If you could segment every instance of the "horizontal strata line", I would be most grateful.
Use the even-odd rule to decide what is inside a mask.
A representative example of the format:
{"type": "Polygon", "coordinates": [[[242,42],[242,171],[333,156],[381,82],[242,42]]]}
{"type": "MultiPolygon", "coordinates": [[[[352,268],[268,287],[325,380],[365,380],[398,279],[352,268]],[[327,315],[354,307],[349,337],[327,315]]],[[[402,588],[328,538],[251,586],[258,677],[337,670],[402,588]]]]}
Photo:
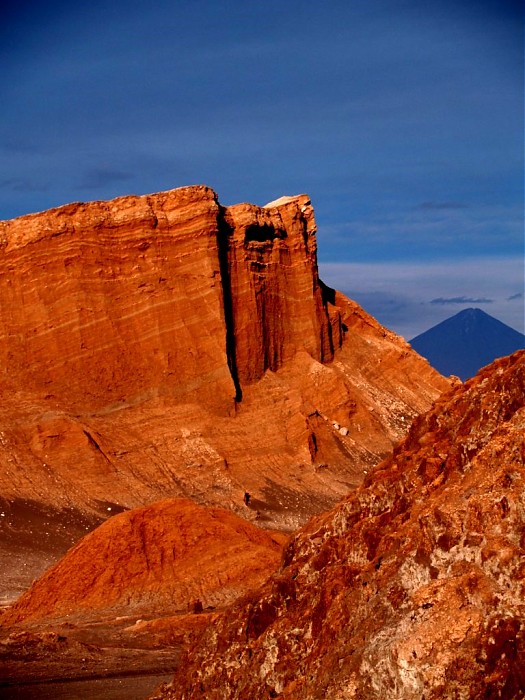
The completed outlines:
{"type": "MultiPolygon", "coordinates": [[[[121,323],[141,315],[154,312],[158,309],[170,306],[178,306],[181,302],[181,298],[173,298],[165,301],[161,301],[154,304],[148,304],[141,308],[115,318],[108,315],[101,314],[100,317],[78,325],[78,317],[72,319],[63,323],[55,325],[48,329],[42,330],[33,334],[29,339],[32,340],[44,337],[50,334],[55,334],[58,330],[76,327],[79,331],[99,325],[101,323],[109,322],[113,327],[121,323]]],[[[184,327],[188,325],[187,317],[172,327],[184,327]]],[[[2,333],[0,338],[8,338],[12,336],[12,333],[2,333]]],[[[218,319],[220,316],[220,305],[217,297],[217,303],[218,319]]],[[[198,314],[194,313],[197,319],[198,314]]],[[[209,290],[213,289],[210,286],[209,290]]]]}
{"type": "MultiPolygon", "coordinates": [[[[58,262],[63,262],[69,258],[85,266],[96,264],[102,268],[106,267],[113,262],[129,262],[137,260],[151,260],[152,263],[156,261],[169,262],[176,265],[179,260],[198,256],[199,249],[194,246],[188,246],[188,250],[179,250],[182,246],[179,240],[175,246],[175,242],[168,241],[170,245],[163,245],[163,240],[156,240],[147,250],[141,250],[138,245],[130,250],[130,246],[123,246],[123,251],[114,245],[109,246],[101,242],[86,243],[83,241],[76,244],[59,246],[51,255],[48,251],[41,252],[33,250],[8,253],[9,257],[8,264],[12,270],[18,269],[20,265],[29,260],[31,268],[49,262],[56,266],[58,257],[58,262]],[[91,260],[85,256],[91,251],[96,251],[101,255],[91,260]],[[172,248],[178,249],[176,255],[167,256],[172,248]],[[155,255],[147,254],[152,247],[155,251],[155,255]]],[[[204,248],[205,251],[214,251],[218,257],[217,246],[209,246],[204,248]]],[[[138,244],[145,242],[145,238],[140,238],[136,240],[138,244]]],[[[192,242],[193,236],[188,236],[188,242],[192,242]]]]}
{"type": "MultiPolygon", "coordinates": [[[[210,265],[207,269],[201,266],[201,272],[195,273],[195,264],[189,264],[180,269],[174,269],[167,266],[139,270],[135,268],[126,273],[126,269],[113,272],[107,269],[98,268],[97,272],[104,271],[104,275],[99,275],[86,276],[62,275],[61,279],[53,280],[52,288],[72,286],[72,293],[84,294],[87,290],[91,295],[95,290],[91,287],[98,286],[101,290],[105,284],[113,286],[117,284],[128,287],[133,287],[138,291],[139,283],[159,285],[159,277],[162,277],[162,281],[173,285],[194,280],[199,281],[216,278],[220,274],[217,266],[210,265]]],[[[27,297],[44,286],[40,282],[46,283],[45,292],[49,288],[49,280],[44,270],[42,276],[32,279],[33,285],[23,287],[23,294],[27,297]]],[[[11,285],[9,280],[1,286],[7,291],[11,285]]],[[[38,299],[43,295],[38,294],[38,299]]]]}
{"type": "MultiPolygon", "coordinates": [[[[170,293],[180,294],[184,290],[184,296],[192,296],[198,291],[187,284],[193,281],[199,282],[199,287],[207,290],[213,286],[209,284],[203,284],[203,281],[215,279],[219,274],[217,269],[210,268],[199,274],[182,272],[165,269],[156,270],[153,275],[151,271],[145,271],[139,275],[130,276],[120,272],[118,276],[99,277],[84,277],[80,279],[76,277],[66,277],[59,280],[53,286],[54,290],[61,288],[72,296],[82,299],[88,295],[92,298],[107,299],[106,287],[118,285],[122,286],[121,294],[139,299],[143,293],[141,289],[154,286],[154,292],[159,293],[163,291],[160,284],[165,282],[170,293]],[[168,275],[159,282],[159,276],[168,275]]],[[[38,279],[31,287],[22,287],[23,298],[28,300],[32,297],[47,308],[49,305],[43,300],[43,296],[38,290],[42,288],[38,279]]],[[[3,284],[3,306],[7,308],[10,302],[8,298],[9,286],[3,284]]],[[[13,298],[10,303],[19,304],[19,298],[13,298]]],[[[55,305],[59,303],[55,299],[51,304],[55,305]]],[[[107,301],[115,301],[114,296],[107,301]]]]}
{"type": "MultiPolygon", "coordinates": [[[[197,234],[204,238],[217,239],[217,220],[215,212],[198,212],[191,216],[178,216],[174,221],[165,215],[139,218],[139,225],[136,225],[137,219],[131,218],[119,221],[112,220],[110,216],[105,217],[91,225],[67,226],[62,227],[58,221],[56,226],[48,225],[44,228],[39,228],[37,223],[33,221],[31,234],[24,239],[24,226],[16,219],[4,226],[3,235],[0,242],[7,246],[8,251],[18,250],[45,240],[56,239],[66,236],[83,236],[77,240],[79,244],[85,242],[84,234],[96,230],[96,239],[113,243],[132,240],[140,232],[154,238],[164,236],[180,241],[182,236],[193,236],[197,234]],[[157,225],[151,226],[152,219],[158,221],[157,225]],[[130,223],[135,224],[130,233],[126,234],[130,229],[130,223]],[[146,224],[141,227],[140,223],[146,224]]],[[[186,210],[191,213],[191,206],[186,210]]]]}
{"type": "MultiPolygon", "coordinates": [[[[121,346],[130,347],[131,343],[122,341],[121,342],[107,343],[88,350],[82,350],[81,352],[63,353],[59,356],[55,356],[54,362],[50,363],[41,364],[41,373],[45,371],[50,372],[57,368],[62,367],[67,364],[72,363],[78,358],[87,353],[92,353],[97,354],[121,346]]],[[[199,371],[198,377],[189,382],[185,380],[183,394],[195,388],[205,385],[208,380],[216,375],[221,373],[227,369],[226,356],[224,353],[224,363],[219,365],[212,370],[204,374],[199,371]]],[[[141,353],[142,366],[150,368],[154,365],[148,356],[141,353]]],[[[152,334],[152,337],[159,336],[173,329],[168,329],[157,334],[152,334]]],[[[141,338],[136,341],[135,345],[140,345],[145,338],[141,338]]],[[[123,359],[128,362],[128,355],[123,359]]],[[[116,370],[117,366],[114,366],[112,371],[116,370]]],[[[162,354],[166,356],[167,352],[162,354]]]]}

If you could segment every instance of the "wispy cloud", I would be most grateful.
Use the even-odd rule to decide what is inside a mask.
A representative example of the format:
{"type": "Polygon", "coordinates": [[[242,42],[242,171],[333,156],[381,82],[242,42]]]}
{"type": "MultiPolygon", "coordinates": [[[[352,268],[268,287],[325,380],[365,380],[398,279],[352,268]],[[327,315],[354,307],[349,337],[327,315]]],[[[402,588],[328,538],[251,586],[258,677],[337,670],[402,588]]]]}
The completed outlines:
{"type": "Polygon", "coordinates": [[[438,304],[442,305],[455,304],[467,304],[474,303],[478,304],[493,303],[494,301],[493,299],[485,298],[486,297],[475,298],[463,296],[455,297],[448,298],[440,297],[433,299],[428,303],[433,304],[438,304]]]}
{"type": "Polygon", "coordinates": [[[521,299],[523,299],[524,295],[520,292],[507,297],[506,301],[513,301],[521,299]]]}
{"type": "Polygon", "coordinates": [[[414,337],[447,318],[464,306],[490,304],[490,314],[520,332],[524,331],[524,309],[523,294],[517,295],[515,290],[523,284],[523,256],[512,257],[476,258],[422,262],[395,261],[371,263],[319,263],[320,275],[324,282],[353,298],[382,323],[409,339],[414,337]],[[437,299],[458,301],[444,303],[430,303],[437,299]],[[511,304],[508,297],[514,297],[511,304]]]}
{"type": "Polygon", "coordinates": [[[425,201],[420,204],[417,208],[423,210],[439,210],[462,209],[469,207],[467,204],[462,202],[456,201],[425,201]]]}
{"type": "Polygon", "coordinates": [[[13,192],[25,193],[30,192],[43,192],[47,190],[47,187],[41,183],[36,183],[28,179],[15,177],[13,178],[8,178],[0,181],[0,189],[2,189],[13,192]]]}
{"type": "Polygon", "coordinates": [[[134,174],[109,167],[96,167],[88,170],[85,174],[81,187],[83,188],[92,189],[103,188],[114,183],[131,180],[134,174]]]}
{"type": "Polygon", "coordinates": [[[27,142],[20,139],[15,140],[17,141],[5,141],[0,144],[0,151],[4,154],[13,155],[28,154],[33,154],[39,151],[39,149],[36,144],[27,142]]]}
{"type": "Polygon", "coordinates": [[[339,255],[357,257],[364,261],[368,258],[388,260],[396,259],[440,257],[464,257],[467,248],[470,254],[489,257],[507,255],[518,249],[522,250],[523,232],[523,210],[521,205],[476,205],[460,207],[429,207],[425,210],[421,207],[401,209],[393,206],[390,210],[383,209],[343,221],[324,224],[322,211],[316,214],[319,228],[318,236],[320,256],[332,246],[340,246],[339,255]]]}

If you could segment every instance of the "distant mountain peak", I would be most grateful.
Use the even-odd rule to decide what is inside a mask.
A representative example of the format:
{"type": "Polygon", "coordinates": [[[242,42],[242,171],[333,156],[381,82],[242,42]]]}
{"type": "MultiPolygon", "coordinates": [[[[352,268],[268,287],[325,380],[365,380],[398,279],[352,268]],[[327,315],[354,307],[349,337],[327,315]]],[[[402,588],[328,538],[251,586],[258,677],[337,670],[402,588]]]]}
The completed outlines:
{"type": "Polygon", "coordinates": [[[525,347],[525,336],[479,308],[466,308],[412,339],[410,343],[415,350],[423,356],[444,375],[455,375],[465,380],[475,375],[481,367],[489,364],[497,358],[510,354],[525,347]]]}

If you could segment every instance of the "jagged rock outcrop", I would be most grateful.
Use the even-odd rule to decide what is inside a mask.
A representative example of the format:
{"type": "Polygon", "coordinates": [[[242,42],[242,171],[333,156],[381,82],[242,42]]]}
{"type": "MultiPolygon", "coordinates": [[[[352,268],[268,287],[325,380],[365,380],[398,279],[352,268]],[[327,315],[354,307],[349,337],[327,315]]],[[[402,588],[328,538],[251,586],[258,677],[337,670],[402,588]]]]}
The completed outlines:
{"type": "Polygon", "coordinates": [[[341,314],[331,305],[333,321],[317,275],[317,250],[313,209],[307,195],[296,197],[284,197],[261,208],[246,203],[227,208],[221,220],[221,233],[225,248],[223,275],[227,288],[226,297],[231,299],[231,342],[233,361],[241,384],[250,383],[262,377],[266,369],[276,371],[299,350],[304,350],[314,359],[322,362],[333,359],[334,350],[342,344],[341,314]]]}
{"type": "Polygon", "coordinates": [[[84,614],[92,617],[102,612],[106,615],[172,615],[223,606],[262,584],[280,562],[286,536],[265,531],[223,509],[201,507],[186,499],[171,499],[116,515],[81,540],[53,567],[46,572],[0,619],[0,625],[9,626],[15,623],[84,614]]]}
{"type": "MultiPolygon", "coordinates": [[[[89,528],[114,513],[170,497],[188,497],[204,505],[223,506],[264,526],[292,530],[313,514],[333,506],[404,435],[413,417],[426,409],[449,384],[401,339],[381,326],[355,304],[322,284],[318,277],[314,215],[308,196],[287,197],[262,207],[245,204],[224,208],[210,188],[198,186],[145,196],[72,205],[0,223],[0,496],[2,540],[0,586],[22,535],[55,558],[65,549],[52,534],[63,521],[76,518],[89,528]],[[28,508],[47,526],[23,533],[28,508]],[[253,494],[249,507],[242,502],[245,490],[253,494]]],[[[35,567],[29,567],[26,582],[35,576],[35,567]]]]}
{"type": "Polygon", "coordinates": [[[451,698],[522,698],[525,693],[525,517],[523,503],[525,464],[525,352],[519,352],[482,370],[475,378],[443,395],[432,410],[415,421],[408,436],[382,464],[366,477],[365,483],[335,509],[312,520],[290,541],[283,565],[261,591],[232,608],[204,634],[182,662],[172,687],[166,687],[156,696],[164,700],[278,698],[340,700],[349,698],[407,700],[451,698]]]}

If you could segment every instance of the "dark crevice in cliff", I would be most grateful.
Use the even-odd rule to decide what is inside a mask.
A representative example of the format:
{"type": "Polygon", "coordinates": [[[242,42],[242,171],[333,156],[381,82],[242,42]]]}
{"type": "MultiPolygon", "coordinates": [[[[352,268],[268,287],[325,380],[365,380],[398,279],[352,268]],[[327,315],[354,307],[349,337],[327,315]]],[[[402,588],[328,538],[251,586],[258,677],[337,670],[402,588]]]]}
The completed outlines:
{"type": "Polygon", "coordinates": [[[283,229],[277,229],[273,226],[269,224],[252,224],[246,228],[244,239],[244,246],[247,247],[251,242],[266,243],[272,243],[276,237],[283,239],[287,237],[287,232],[283,229]]]}
{"type": "Polygon", "coordinates": [[[235,402],[242,402],[242,390],[239,378],[236,357],[236,348],[233,305],[230,268],[230,238],[232,234],[232,228],[226,220],[224,207],[220,207],[218,217],[218,230],[217,235],[218,251],[223,297],[223,302],[226,332],[226,350],[228,365],[235,389],[235,402]]]}
{"type": "Polygon", "coordinates": [[[336,293],[335,289],[331,288],[324,283],[321,279],[318,279],[319,284],[321,292],[323,304],[326,306],[327,302],[335,306],[336,301],[335,300],[336,293]]]}
{"type": "Polygon", "coordinates": [[[88,442],[95,450],[99,452],[108,463],[111,464],[111,462],[107,456],[98,443],[88,431],[84,429],[83,432],[86,437],[87,437],[88,441],[88,442]]]}
{"type": "Polygon", "coordinates": [[[321,296],[323,308],[327,323],[326,328],[328,345],[327,349],[323,343],[321,345],[321,362],[328,362],[332,360],[334,355],[335,346],[332,327],[330,317],[328,310],[328,304],[335,305],[335,290],[329,287],[319,279],[318,281],[321,292],[321,296]]]}
{"type": "Polygon", "coordinates": [[[283,334],[282,329],[278,327],[279,316],[274,304],[263,292],[257,296],[257,308],[262,330],[262,341],[264,357],[264,362],[263,371],[269,369],[273,372],[277,371],[282,365],[282,342],[283,334]]]}

